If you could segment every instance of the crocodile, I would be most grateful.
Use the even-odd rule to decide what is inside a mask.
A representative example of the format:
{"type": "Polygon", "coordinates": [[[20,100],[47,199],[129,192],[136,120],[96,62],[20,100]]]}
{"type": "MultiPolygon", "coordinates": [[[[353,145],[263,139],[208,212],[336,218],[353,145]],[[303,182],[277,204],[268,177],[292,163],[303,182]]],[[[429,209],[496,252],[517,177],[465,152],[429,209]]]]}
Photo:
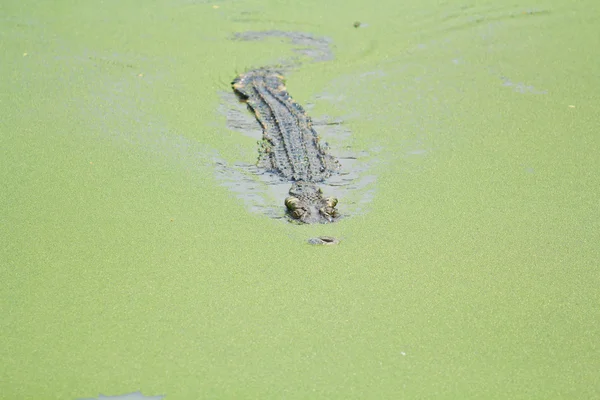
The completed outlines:
{"type": "Polygon", "coordinates": [[[284,77],[277,71],[263,68],[249,71],[236,77],[232,83],[232,88],[239,98],[246,103],[262,127],[263,135],[259,143],[259,151],[258,166],[278,175],[292,183],[288,196],[284,201],[288,216],[299,222],[308,224],[333,222],[340,217],[336,207],[338,200],[334,197],[324,197],[321,188],[317,185],[321,183],[339,168],[339,163],[335,157],[328,153],[327,145],[320,141],[318,134],[313,128],[311,119],[301,105],[295,102],[286,90],[284,77]]]}

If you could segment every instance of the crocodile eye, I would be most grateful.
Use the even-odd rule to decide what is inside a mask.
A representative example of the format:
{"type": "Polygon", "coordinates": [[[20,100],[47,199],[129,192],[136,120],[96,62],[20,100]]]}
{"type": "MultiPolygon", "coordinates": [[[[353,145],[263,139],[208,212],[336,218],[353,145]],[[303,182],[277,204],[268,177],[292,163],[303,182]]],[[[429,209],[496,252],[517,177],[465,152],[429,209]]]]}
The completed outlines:
{"type": "Polygon", "coordinates": [[[297,209],[298,207],[299,199],[295,197],[291,196],[289,197],[287,197],[284,202],[285,206],[291,211],[293,211],[297,209]]]}
{"type": "Polygon", "coordinates": [[[295,210],[291,213],[291,214],[293,218],[298,219],[299,219],[305,214],[305,210],[299,208],[295,210]]]}
{"type": "Polygon", "coordinates": [[[336,206],[338,202],[338,199],[334,197],[328,197],[327,199],[326,197],[326,202],[327,206],[332,208],[336,206]]]}
{"type": "Polygon", "coordinates": [[[330,222],[333,222],[333,218],[335,217],[335,210],[332,208],[328,207],[324,207],[319,210],[319,211],[322,216],[330,222]]]}
{"type": "Polygon", "coordinates": [[[322,209],[324,213],[333,217],[336,217],[338,214],[336,209],[332,207],[325,207],[322,209]]]}

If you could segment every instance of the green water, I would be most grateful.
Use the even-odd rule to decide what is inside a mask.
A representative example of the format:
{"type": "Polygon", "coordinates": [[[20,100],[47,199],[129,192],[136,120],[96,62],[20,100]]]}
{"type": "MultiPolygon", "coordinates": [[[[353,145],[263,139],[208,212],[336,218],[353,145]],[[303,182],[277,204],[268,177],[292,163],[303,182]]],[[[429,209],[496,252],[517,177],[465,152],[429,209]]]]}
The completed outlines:
{"type": "Polygon", "coordinates": [[[1,298],[0,399],[71,399],[142,391],[146,396],[164,394],[167,400],[209,398],[318,398],[584,399],[600,397],[600,161],[598,60],[600,7],[596,1],[489,2],[386,1],[381,3],[242,1],[220,2],[170,1],[89,3],[64,1],[56,2],[6,1],[0,6],[0,294],[1,298]],[[316,62],[307,58],[288,80],[288,89],[300,104],[314,103],[311,115],[345,119],[354,149],[377,150],[375,195],[367,213],[326,226],[296,226],[253,213],[215,178],[211,157],[250,163],[256,158],[256,142],[226,127],[226,118],[216,110],[235,73],[294,57],[294,45],[284,40],[234,41],[232,33],[265,30],[305,32],[330,38],[335,60],[316,62]],[[337,247],[312,247],[305,240],[321,234],[343,238],[337,247]]]}

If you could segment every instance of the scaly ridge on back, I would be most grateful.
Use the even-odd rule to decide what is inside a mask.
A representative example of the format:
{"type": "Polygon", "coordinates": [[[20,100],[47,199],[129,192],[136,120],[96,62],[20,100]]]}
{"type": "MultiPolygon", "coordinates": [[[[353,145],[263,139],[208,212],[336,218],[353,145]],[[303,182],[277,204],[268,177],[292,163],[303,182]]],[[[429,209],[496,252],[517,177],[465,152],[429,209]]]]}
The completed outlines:
{"type": "Polygon", "coordinates": [[[335,208],[338,199],[322,197],[322,191],[314,184],[326,180],[339,166],[338,161],[326,151],[325,146],[320,145],[318,134],[313,128],[311,119],[302,107],[292,99],[286,89],[283,76],[275,71],[267,69],[257,69],[238,76],[232,83],[234,91],[244,99],[263,128],[263,139],[259,147],[259,165],[295,183],[290,190],[290,196],[286,199],[285,203],[292,217],[306,223],[325,222],[332,222],[337,215],[335,208]]]}

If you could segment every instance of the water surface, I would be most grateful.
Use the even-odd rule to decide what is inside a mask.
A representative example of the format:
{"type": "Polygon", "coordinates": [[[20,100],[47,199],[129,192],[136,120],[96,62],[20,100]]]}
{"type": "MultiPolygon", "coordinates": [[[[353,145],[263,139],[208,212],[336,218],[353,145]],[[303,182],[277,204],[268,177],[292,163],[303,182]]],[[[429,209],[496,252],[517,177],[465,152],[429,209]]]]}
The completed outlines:
{"type": "MultiPolygon", "coordinates": [[[[174,1],[104,3],[7,1],[0,6],[0,183],[2,336],[0,386],[6,398],[76,399],[137,392],[170,400],[197,398],[593,398],[599,396],[599,209],[598,62],[600,7],[591,0],[571,4],[550,0],[528,4],[482,1],[473,3],[421,1],[372,4],[356,2],[286,2],[243,0],[226,2],[174,1]],[[287,89],[316,118],[341,119],[350,135],[337,142],[373,158],[374,196],[363,212],[332,225],[298,226],[253,211],[218,179],[214,162],[252,164],[257,156],[255,139],[230,128],[220,108],[232,77],[248,68],[291,61],[299,66],[288,76],[287,89]],[[239,40],[243,32],[301,32],[327,39],[333,56],[319,58],[285,37],[239,40]],[[339,246],[313,247],[305,239],[320,234],[342,238],[339,246]]],[[[326,137],[336,151],[336,134],[326,137]]]]}

